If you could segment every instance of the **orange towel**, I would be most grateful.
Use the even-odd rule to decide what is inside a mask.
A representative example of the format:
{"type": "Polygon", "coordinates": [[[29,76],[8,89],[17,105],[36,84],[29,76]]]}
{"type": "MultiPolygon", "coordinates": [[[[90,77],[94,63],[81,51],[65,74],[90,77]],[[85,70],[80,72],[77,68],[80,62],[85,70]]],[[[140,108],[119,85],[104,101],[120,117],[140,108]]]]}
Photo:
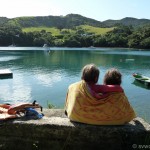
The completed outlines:
{"type": "Polygon", "coordinates": [[[18,115],[20,112],[25,114],[25,108],[40,108],[42,107],[38,104],[34,103],[21,103],[19,104],[10,105],[4,104],[0,104],[0,120],[4,120],[12,118],[16,118],[20,115],[18,115]]]}
{"type": "Polygon", "coordinates": [[[65,109],[67,112],[68,118],[73,121],[75,121],[83,123],[99,125],[121,125],[126,123],[132,120],[136,116],[134,111],[130,104],[129,103],[127,98],[123,92],[115,92],[111,93],[108,97],[98,100],[92,96],[89,92],[85,82],[84,81],[80,81],[69,86],[68,93],[66,99],[65,109]]]}
{"type": "Polygon", "coordinates": [[[8,112],[9,106],[4,104],[0,104],[0,120],[4,120],[12,118],[16,118],[18,116],[15,114],[8,114],[8,112]]]}

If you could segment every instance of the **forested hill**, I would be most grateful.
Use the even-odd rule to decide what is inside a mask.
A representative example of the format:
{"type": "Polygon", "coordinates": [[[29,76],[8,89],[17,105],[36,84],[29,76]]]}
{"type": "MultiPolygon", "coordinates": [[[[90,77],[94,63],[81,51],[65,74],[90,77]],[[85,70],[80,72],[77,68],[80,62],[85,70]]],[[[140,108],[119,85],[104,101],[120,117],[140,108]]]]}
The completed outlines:
{"type": "Polygon", "coordinates": [[[92,47],[90,46],[99,47],[120,47],[131,48],[150,49],[150,20],[146,19],[125,18],[120,20],[109,20],[101,22],[96,20],[92,19],[76,14],[70,14],[65,16],[58,16],[24,17],[19,17],[11,19],[4,17],[0,17],[0,46],[7,46],[11,45],[22,46],[42,46],[45,44],[56,47],[92,47]]]}
{"type": "Polygon", "coordinates": [[[4,23],[7,24],[11,25],[20,26],[21,28],[30,27],[37,27],[41,26],[50,27],[63,28],[72,28],[76,26],[83,25],[88,25],[96,27],[105,27],[105,25],[99,21],[97,21],[93,19],[87,18],[77,14],[68,14],[70,15],[62,16],[46,16],[28,17],[19,17],[11,19],[9,19],[4,23]]]}
{"type": "Polygon", "coordinates": [[[109,27],[115,26],[116,24],[120,24],[128,26],[132,25],[134,27],[139,27],[150,24],[150,20],[146,19],[139,19],[127,17],[125,18],[124,18],[120,20],[107,20],[103,22],[103,23],[109,27]]]}
{"type": "Polygon", "coordinates": [[[0,17],[0,25],[1,25],[7,22],[9,19],[5,17],[0,17]]]}
{"type": "Polygon", "coordinates": [[[19,17],[11,19],[9,19],[5,17],[0,17],[0,25],[13,25],[18,26],[22,28],[29,27],[37,27],[41,26],[50,27],[54,27],[62,29],[65,28],[72,28],[76,26],[83,25],[89,25],[95,27],[113,27],[119,24],[126,25],[128,26],[131,25],[134,27],[137,27],[145,25],[150,24],[150,20],[146,19],[142,19],[130,18],[129,17],[121,19],[122,20],[107,20],[102,22],[89,18],[76,14],[69,14],[65,16],[46,16],[28,17],[19,17]]]}

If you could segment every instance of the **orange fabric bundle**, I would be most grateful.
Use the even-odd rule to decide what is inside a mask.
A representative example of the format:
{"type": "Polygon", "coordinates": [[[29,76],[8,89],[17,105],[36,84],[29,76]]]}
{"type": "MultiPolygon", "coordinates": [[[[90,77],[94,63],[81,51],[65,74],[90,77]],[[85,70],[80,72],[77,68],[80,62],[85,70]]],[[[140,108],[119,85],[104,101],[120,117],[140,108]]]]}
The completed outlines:
{"type": "Polygon", "coordinates": [[[32,102],[34,103],[22,103],[13,105],[5,104],[0,104],[0,120],[4,120],[12,118],[17,118],[19,113],[22,112],[20,113],[25,113],[25,108],[42,108],[40,105],[35,103],[37,101],[32,102]]]}
{"type": "Polygon", "coordinates": [[[4,120],[12,118],[16,118],[18,116],[15,114],[9,114],[8,111],[9,107],[10,109],[10,105],[5,104],[1,104],[0,107],[0,120],[4,120]]]}
{"type": "Polygon", "coordinates": [[[79,122],[84,123],[98,125],[121,125],[126,123],[132,120],[136,116],[134,111],[130,104],[129,103],[127,98],[123,92],[114,92],[109,94],[108,97],[98,100],[92,96],[89,92],[86,84],[84,81],[80,81],[69,86],[68,92],[66,100],[65,109],[70,120],[79,122]]]}

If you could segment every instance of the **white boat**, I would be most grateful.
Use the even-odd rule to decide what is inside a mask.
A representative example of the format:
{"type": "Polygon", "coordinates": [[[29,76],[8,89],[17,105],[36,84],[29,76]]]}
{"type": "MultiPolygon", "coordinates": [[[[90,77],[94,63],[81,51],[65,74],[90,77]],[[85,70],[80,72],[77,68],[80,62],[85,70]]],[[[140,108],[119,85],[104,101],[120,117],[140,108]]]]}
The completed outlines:
{"type": "Polygon", "coordinates": [[[150,77],[144,76],[141,74],[137,73],[133,73],[133,77],[138,81],[142,83],[143,83],[148,86],[149,84],[150,86],[150,77]]]}
{"type": "Polygon", "coordinates": [[[48,47],[48,46],[49,45],[45,44],[44,43],[43,48],[48,47]]]}
{"type": "Polygon", "coordinates": [[[44,44],[43,47],[45,52],[51,53],[50,52],[50,46],[49,48],[48,44],[44,44]]]}
{"type": "Polygon", "coordinates": [[[91,49],[95,49],[95,47],[93,46],[88,47],[91,49]]]}
{"type": "Polygon", "coordinates": [[[12,44],[7,47],[16,47],[16,45],[12,44]]]}
{"type": "Polygon", "coordinates": [[[13,74],[10,69],[0,69],[0,79],[2,79],[13,78],[13,74]]]}

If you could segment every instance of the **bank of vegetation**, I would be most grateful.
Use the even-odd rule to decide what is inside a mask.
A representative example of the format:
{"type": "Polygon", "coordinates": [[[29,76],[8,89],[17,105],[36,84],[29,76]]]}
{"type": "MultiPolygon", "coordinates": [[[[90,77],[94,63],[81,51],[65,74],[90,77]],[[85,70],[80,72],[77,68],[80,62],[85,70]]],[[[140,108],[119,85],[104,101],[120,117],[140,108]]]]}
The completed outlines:
{"type": "Polygon", "coordinates": [[[80,15],[70,14],[64,17],[62,16],[31,17],[21,17],[10,19],[4,17],[0,17],[0,46],[8,46],[14,44],[17,46],[42,46],[47,43],[49,46],[64,47],[88,47],[92,46],[97,47],[118,47],[133,48],[137,48],[150,49],[150,20],[146,19],[125,18],[121,20],[108,20],[103,22],[97,21],[93,19],[87,18],[80,15]]]}

